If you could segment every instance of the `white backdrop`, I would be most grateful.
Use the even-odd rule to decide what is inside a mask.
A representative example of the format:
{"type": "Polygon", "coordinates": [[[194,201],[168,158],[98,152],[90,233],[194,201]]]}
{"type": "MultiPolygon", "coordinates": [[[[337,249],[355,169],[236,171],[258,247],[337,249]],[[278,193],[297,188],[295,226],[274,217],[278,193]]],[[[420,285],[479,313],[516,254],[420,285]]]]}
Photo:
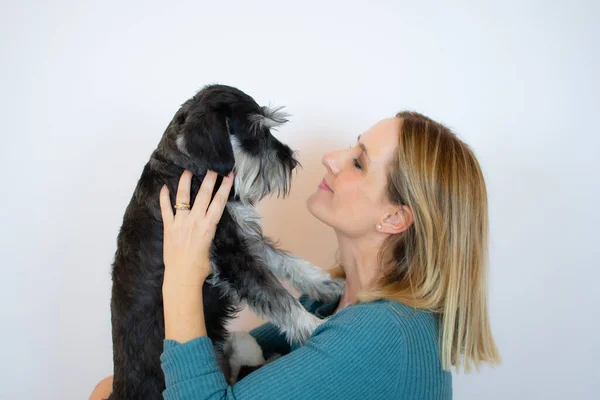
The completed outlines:
{"type": "Polygon", "coordinates": [[[372,0],[356,6],[347,1],[166,2],[162,1],[38,1],[3,1],[0,11],[0,113],[2,121],[0,231],[3,276],[1,293],[2,351],[0,395],[3,399],[86,399],[97,382],[112,372],[109,302],[111,265],[122,216],[143,167],[179,105],[205,84],[217,82],[237,86],[263,104],[286,105],[293,117],[278,136],[298,150],[304,169],[298,172],[290,200],[270,200],[260,206],[268,233],[290,250],[323,266],[332,261],[335,242],[330,230],[310,217],[303,204],[324,173],[319,160],[325,151],[353,144],[357,135],[376,121],[408,107],[449,125],[474,149],[484,169],[490,197],[491,239],[490,301],[492,324],[504,364],[469,375],[455,374],[454,395],[461,399],[593,399],[600,393],[598,308],[600,199],[599,170],[599,3],[594,1],[502,1],[437,3],[372,0]]]}

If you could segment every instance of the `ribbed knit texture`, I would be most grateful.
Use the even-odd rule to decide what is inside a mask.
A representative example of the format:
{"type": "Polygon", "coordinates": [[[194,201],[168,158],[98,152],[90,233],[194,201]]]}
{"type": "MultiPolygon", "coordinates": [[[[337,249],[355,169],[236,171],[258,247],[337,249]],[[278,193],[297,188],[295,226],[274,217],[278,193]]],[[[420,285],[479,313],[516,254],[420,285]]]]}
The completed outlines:
{"type": "MultiPolygon", "coordinates": [[[[218,366],[211,340],[207,337],[201,337],[182,344],[172,340],[165,340],[161,363],[167,387],[163,393],[165,400],[247,399],[276,400],[299,399],[356,400],[381,399],[452,399],[451,373],[442,370],[438,343],[438,319],[433,313],[416,310],[393,301],[381,300],[351,306],[337,312],[315,330],[311,338],[303,345],[290,346],[275,326],[267,323],[251,331],[267,358],[275,352],[286,355],[258,369],[233,386],[228,385],[218,366]]],[[[329,303],[322,303],[302,295],[300,301],[307,310],[322,318],[330,316],[339,304],[339,299],[329,303]]]]}

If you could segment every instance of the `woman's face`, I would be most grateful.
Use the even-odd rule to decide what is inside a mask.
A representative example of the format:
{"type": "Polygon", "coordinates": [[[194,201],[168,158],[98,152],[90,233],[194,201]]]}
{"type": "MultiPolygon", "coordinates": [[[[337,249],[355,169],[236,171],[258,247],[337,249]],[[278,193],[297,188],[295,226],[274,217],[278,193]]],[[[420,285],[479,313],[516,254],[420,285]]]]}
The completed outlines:
{"type": "Polygon", "coordinates": [[[331,152],[324,155],[322,161],[326,169],[325,177],[315,192],[307,199],[307,206],[310,212],[318,219],[345,235],[355,237],[376,231],[376,226],[386,214],[390,203],[387,196],[387,180],[388,164],[392,159],[396,150],[401,122],[401,118],[389,118],[379,122],[358,137],[358,142],[349,148],[331,152]]]}

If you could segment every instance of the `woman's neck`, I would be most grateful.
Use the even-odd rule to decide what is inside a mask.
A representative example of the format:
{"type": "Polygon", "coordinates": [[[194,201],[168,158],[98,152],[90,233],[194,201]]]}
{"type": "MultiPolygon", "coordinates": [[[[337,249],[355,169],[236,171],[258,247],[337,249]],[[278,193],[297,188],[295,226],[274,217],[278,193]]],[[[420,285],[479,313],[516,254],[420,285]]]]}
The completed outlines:
{"type": "Polygon", "coordinates": [[[346,276],[344,290],[337,308],[336,312],[350,304],[355,304],[357,301],[357,295],[359,291],[367,288],[374,283],[381,275],[381,271],[377,261],[378,252],[382,243],[376,238],[371,239],[365,238],[361,240],[351,239],[338,235],[338,240],[340,255],[340,262],[344,270],[346,276]]]}

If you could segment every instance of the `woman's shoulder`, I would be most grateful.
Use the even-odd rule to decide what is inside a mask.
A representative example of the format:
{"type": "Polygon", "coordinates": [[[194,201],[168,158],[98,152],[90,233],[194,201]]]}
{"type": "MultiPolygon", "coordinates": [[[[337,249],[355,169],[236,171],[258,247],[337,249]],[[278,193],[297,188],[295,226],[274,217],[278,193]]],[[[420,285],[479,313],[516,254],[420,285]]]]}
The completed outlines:
{"type": "MultiPolygon", "coordinates": [[[[451,373],[442,369],[438,343],[439,325],[438,314],[425,310],[416,309],[396,301],[385,299],[360,303],[343,308],[331,316],[315,330],[310,340],[311,345],[321,346],[320,350],[338,358],[339,363],[362,364],[368,366],[370,372],[396,371],[398,390],[435,390],[447,397],[451,398],[451,373]]],[[[412,392],[403,398],[416,398],[412,392]]]]}
{"type": "Polygon", "coordinates": [[[441,356],[439,344],[439,329],[440,319],[439,315],[428,310],[416,309],[396,301],[386,299],[369,302],[361,303],[343,309],[331,317],[329,324],[348,327],[349,334],[355,341],[365,345],[367,350],[380,354],[376,362],[384,362],[387,356],[394,360],[394,366],[411,372],[414,376],[425,381],[435,380],[445,390],[451,387],[451,376],[449,372],[442,369],[441,356]]]}
{"type": "Polygon", "coordinates": [[[439,315],[428,310],[414,308],[394,300],[385,299],[357,305],[366,308],[370,307],[377,310],[380,315],[384,316],[389,324],[393,324],[403,338],[408,339],[411,343],[427,341],[428,342],[437,342],[439,331],[439,324],[440,320],[439,315]]]}
{"type": "MultiPolygon", "coordinates": [[[[342,309],[333,314],[339,304],[339,298],[327,301],[317,300],[304,294],[299,297],[300,303],[310,312],[320,318],[325,319],[325,323],[320,326],[333,323],[337,325],[352,326],[355,331],[358,326],[363,326],[368,333],[375,331],[393,333],[399,338],[416,336],[421,339],[436,340],[439,327],[439,317],[434,313],[426,310],[416,309],[396,301],[387,299],[383,299],[355,304],[342,309]]],[[[328,328],[334,328],[330,324],[328,328]]]]}
{"type": "Polygon", "coordinates": [[[349,324],[355,328],[359,326],[365,326],[368,331],[379,330],[386,332],[393,332],[399,336],[412,336],[416,333],[427,338],[437,337],[439,319],[436,314],[426,310],[416,309],[396,301],[387,299],[383,299],[355,304],[342,309],[333,314],[339,303],[339,298],[332,301],[325,302],[314,299],[306,295],[302,295],[299,300],[306,309],[320,318],[326,318],[326,323],[349,324]]]}

